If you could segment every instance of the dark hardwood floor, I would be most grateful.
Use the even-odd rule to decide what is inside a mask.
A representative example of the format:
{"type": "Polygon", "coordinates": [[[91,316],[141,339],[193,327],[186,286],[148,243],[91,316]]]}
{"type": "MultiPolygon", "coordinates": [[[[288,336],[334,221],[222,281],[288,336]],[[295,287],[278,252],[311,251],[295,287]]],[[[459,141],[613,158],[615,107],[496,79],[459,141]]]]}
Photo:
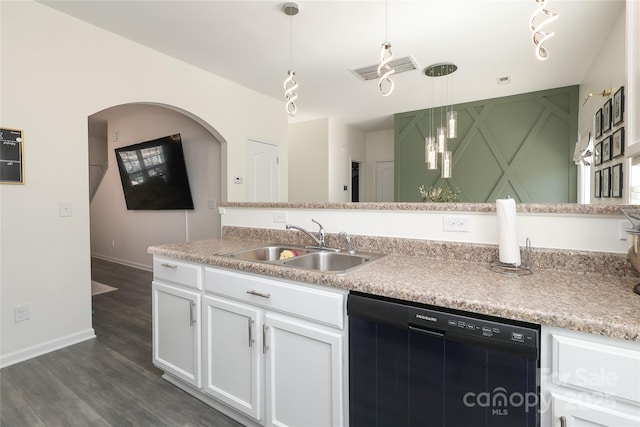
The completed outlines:
{"type": "Polygon", "coordinates": [[[94,309],[93,324],[97,338],[44,355],[0,370],[0,427],[53,426],[241,426],[236,422],[161,379],[161,372],[152,365],[151,328],[151,273],[97,259],[92,259],[92,279],[117,288],[119,290],[91,297],[94,309]]]}

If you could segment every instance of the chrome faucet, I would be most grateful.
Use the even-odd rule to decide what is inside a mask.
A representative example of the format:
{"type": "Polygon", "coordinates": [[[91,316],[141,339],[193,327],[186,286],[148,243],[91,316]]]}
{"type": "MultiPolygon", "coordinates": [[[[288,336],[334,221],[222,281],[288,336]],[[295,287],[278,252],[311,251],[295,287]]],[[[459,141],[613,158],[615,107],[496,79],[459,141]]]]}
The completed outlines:
{"type": "Polygon", "coordinates": [[[326,250],[336,250],[333,248],[329,248],[325,246],[326,231],[324,227],[316,220],[312,219],[311,221],[315,223],[319,226],[318,237],[316,237],[311,233],[303,228],[295,225],[290,224],[286,224],[286,230],[295,229],[304,233],[313,239],[317,246],[310,248],[314,248],[326,250]]]}
{"type": "Polygon", "coordinates": [[[345,231],[341,231],[338,236],[344,238],[345,241],[348,249],[348,254],[350,255],[354,255],[355,253],[355,251],[352,246],[351,241],[350,235],[346,232],[345,231]]]}

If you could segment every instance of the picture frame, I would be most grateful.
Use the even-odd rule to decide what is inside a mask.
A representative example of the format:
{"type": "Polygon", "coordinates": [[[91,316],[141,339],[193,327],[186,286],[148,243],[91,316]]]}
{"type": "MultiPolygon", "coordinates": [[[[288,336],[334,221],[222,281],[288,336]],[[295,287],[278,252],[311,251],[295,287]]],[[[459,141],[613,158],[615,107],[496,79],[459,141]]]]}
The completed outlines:
{"type": "Polygon", "coordinates": [[[601,181],[601,196],[604,198],[609,198],[611,193],[611,179],[610,181],[611,175],[611,169],[612,168],[609,167],[602,169],[601,174],[602,174],[601,181]]]}
{"type": "Polygon", "coordinates": [[[597,198],[601,198],[601,190],[602,174],[601,170],[597,170],[594,174],[594,197],[597,198]]]}
{"type": "Polygon", "coordinates": [[[612,108],[612,100],[610,97],[605,103],[603,108],[602,123],[602,130],[603,134],[610,131],[611,130],[612,108]]]}
{"type": "Polygon", "coordinates": [[[17,129],[0,127],[0,184],[24,184],[25,181],[24,176],[25,167],[24,162],[24,133],[22,129],[17,129]]]}
{"type": "Polygon", "coordinates": [[[614,93],[613,100],[613,109],[612,118],[613,126],[619,125],[623,122],[624,108],[624,86],[622,86],[614,93]]]}
{"type": "Polygon", "coordinates": [[[612,136],[611,149],[611,159],[616,158],[622,156],[624,153],[624,147],[625,143],[624,136],[624,126],[614,131],[612,136]]]}
{"type": "Polygon", "coordinates": [[[612,136],[607,136],[609,137],[604,138],[602,142],[602,163],[604,163],[610,160],[611,160],[611,142],[612,136]]]}
{"type": "Polygon", "coordinates": [[[603,110],[601,107],[596,113],[594,118],[595,126],[595,134],[596,138],[600,138],[601,137],[603,133],[602,128],[602,124],[603,110]]]}
{"type": "Polygon", "coordinates": [[[611,169],[611,197],[616,198],[621,198],[622,196],[623,182],[622,178],[623,174],[622,167],[622,163],[614,165],[611,169]]]}
{"type": "Polygon", "coordinates": [[[602,164],[602,142],[598,142],[594,147],[594,165],[598,165],[602,164]]]}

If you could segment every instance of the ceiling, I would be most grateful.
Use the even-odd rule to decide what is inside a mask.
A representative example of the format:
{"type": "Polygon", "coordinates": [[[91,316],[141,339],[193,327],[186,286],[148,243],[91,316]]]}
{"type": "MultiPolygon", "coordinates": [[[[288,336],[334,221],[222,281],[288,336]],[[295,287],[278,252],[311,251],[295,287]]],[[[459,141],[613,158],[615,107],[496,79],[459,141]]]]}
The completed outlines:
{"type": "Polygon", "coordinates": [[[426,77],[423,71],[430,64],[453,61],[458,67],[451,80],[454,104],[580,83],[605,38],[624,9],[623,0],[548,0],[547,8],[559,13],[559,19],[549,26],[557,34],[545,44],[551,57],[545,62],[536,61],[528,22],[537,5],[536,0],[477,0],[299,1],[299,15],[292,17],[283,14],[283,1],[115,1],[46,1],[41,3],[274,98],[283,99],[283,82],[291,64],[299,84],[298,113],[290,122],[329,117],[367,131],[393,128],[393,114],[440,105],[443,78],[426,77]],[[395,92],[387,98],[377,94],[377,80],[363,82],[348,70],[378,63],[381,43],[389,40],[395,58],[412,55],[419,69],[394,76],[395,92]],[[511,84],[498,85],[497,78],[510,76],[511,84]]]}

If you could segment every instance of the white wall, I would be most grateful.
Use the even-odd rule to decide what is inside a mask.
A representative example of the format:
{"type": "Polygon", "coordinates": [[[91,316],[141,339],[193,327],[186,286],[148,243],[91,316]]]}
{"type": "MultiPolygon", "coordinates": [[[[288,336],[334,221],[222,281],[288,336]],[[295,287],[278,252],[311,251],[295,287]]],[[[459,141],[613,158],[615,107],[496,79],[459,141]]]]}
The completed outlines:
{"type": "Polygon", "coordinates": [[[368,178],[366,183],[365,194],[365,201],[375,201],[376,190],[375,185],[376,163],[384,161],[394,161],[394,129],[372,132],[365,133],[366,174],[368,178]]]}
{"type": "MultiPolygon", "coordinates": [[[[580,85],[580,105],[578,121],[578,132],[583,135],[590,131],[594,137],[594,144],[596,143],[595,138],[594,117],[596,113],[604,104],[609,97],[593,96],[583,105],[585,97],[590,93],[599,93],[608,88],[612,89],[612,96],[618,88],[625,85],[626,74],[625,63],[625,40],[626,36],[625,31],[625,12],[623,9],[611,31],[599,50],[592,65],[587,71],[580,85]]],[[[605,204],[616,204],[628,203],[624,198],[593,198],[593,185],[591,185],[591,199],[584,203],[605,204]]],[[[591,166],[591,183],[594,178],[594,170],[603,168],[591,166]]],[[[623,161],[623,176],[627,176],[626,165],[623,161]]],[[[615,161],[605,166],[611,166],[615,161]]]]}
{"type": "Polygon", "coordinates": [[[91,255],[148,270],[152,268],[152,256],[146,252],[149,246],[163,243],[195,240],[220,236],[220,218],[217,209],[209,209],[208,202],[220,202],[221,186],[221,147],[219,142],[203,127],[191,119],[175,111],[162,107],[140,104],[112,108],[97,115],[108,118],[108,156],[109,168],[90,206],[91,240],[91,255]],[[147,211],[129,211],[126,206],[114,149],[121,147],[169,135],[180,132],[195,210],[147,211]],[[117,132],[118,140],[114,140],[117,132]]]}
{"type": "Polygon", "coordinates": [[[297,202],[320,201],[329,201],[328,177],[329,173],[328,145],[329,135],[329,119],[324,118],[298,123],[290,124],[288,128],[289,163],[288,176],[289,188],[288,201],[297,202]]]}
{"type": "MultiPolygon", "coordinates": [[[[170,106],[189,113],[224,143],[223,156],[227,157],[225,176],[243,175],[243,142],[250,136],[276,142],[282,146],[282,154],[286,156],[287,118],[281,101],[272,99],[56,11],[42,4],[30,1],[11,2],[3,1],[0,5],[1,57],[2,73],[0,77],[2,125],[24,130],[25,185],[0,185],[1,244],[0,365],[4,366],[94,336],[91,321],[87,117],[114,105],[141,102],[170,106]],[[31,319],[20,323],[13,322],[13,307],[20,304],[29,304],[31,319]],[[59,217],[60,201],[72,203],[72,217],[59,217]]],[[[227,180],[227,201],[242,200],[243,189],[227,180]]],[[[282,177],[281,194],[286,195],[287,179],[282,177]]]]}
{"type": "MultiPolygon", "coordinates": [[[[287,222],[313,231],[317,229],[311,221],[312,218],[322,223],[329,234],[344,231],[354,235],[365,235],[441,241],[488,244],[497,245],[497,219],[495,213],[489,213],[425,211],[344,210],[328,209],[287,209],[235,208],[225,207],[222,222],[223,226],[251,227],[273,229],[284,229],[285,224],[273,222],[275,212],[285,212],[287,217],[287,222]],[[468,217],[470,232],[443,232],[443,218],[447,215],[468,217]]],[[[517,227],[520,245],[524,247],[527,236],[531,239],[531,247],[621,253],[627,253],[626,233],[620,233],[621,225],[628,229],[630,223],[621,216],[607,216],[564,214],[533,214],[519,213],[517,217],[517,227]]]]}
{"type": "Polygon", "coordinates": [[[351,161],[362,162],[365,160],[364,145],[364,133],[360,130],[342,123],[334,119],[329,119],[329,142],[328,146],[329,154],[329,172],[328,176],[329,194],[329,201],[334,202],[351,202],[351,161]],[[346,185],[347,190],[343,190],[346,185]]]}

